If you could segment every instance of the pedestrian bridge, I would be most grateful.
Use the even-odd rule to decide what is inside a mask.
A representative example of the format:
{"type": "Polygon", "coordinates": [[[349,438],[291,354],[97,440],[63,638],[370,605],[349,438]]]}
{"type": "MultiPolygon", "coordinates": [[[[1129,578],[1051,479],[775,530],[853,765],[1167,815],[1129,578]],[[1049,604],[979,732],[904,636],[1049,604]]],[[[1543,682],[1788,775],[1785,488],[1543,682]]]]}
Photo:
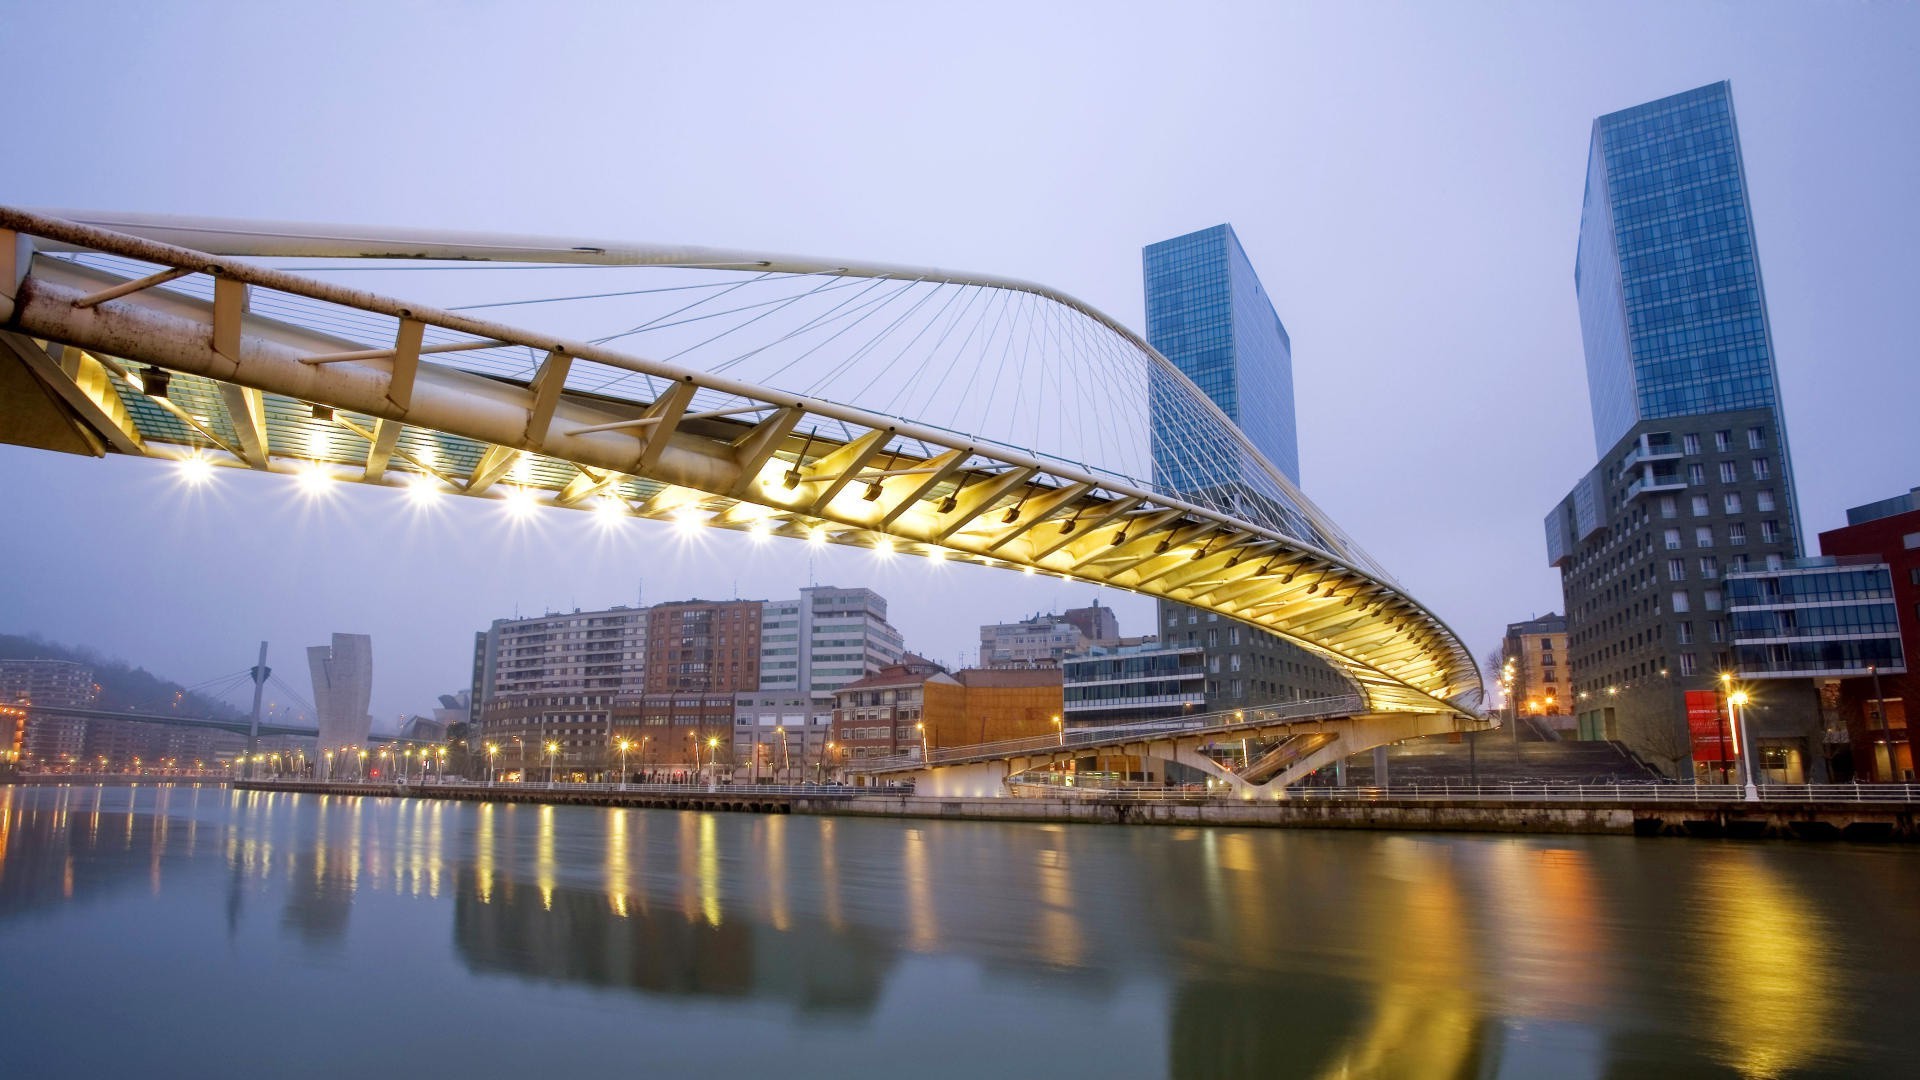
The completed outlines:
{"type": "MultiPolygon", "coordinates": [[[[880,558],[911,555],[1089,582],[1188,604],[1279,635],[1324,659],[1352,682],[1358,717],[1410,712],[1444,719],[1475,714],[1483,688],[1470,651],[1271,465],[1188,378],[1124,325],[1073,298],[1031,282],[928,268],[607,241],[0,209],[0,441],[81,454],[129,454],[175,462],[182,483],[207,483],[226,467],[287,475],[315,494],[340,481],[387,486],[422,504],[450,493],[497,501],[513,516],[551,507],[590,510],[609,524],[631,517],[870,549],[880,558]],[[404,301],[361,286],[369,280],[419,290],[404,301]],[[514,325],[475,313],[513,313],[514,325]]],[[[1380,418],[1380,424],[1428,423],[1431,417],[1380,418]]]]}
{"type": "Polygon", "coordinates": [[[870,783],[912,781],[916,795],[959,798],[1006,796],[1019,779],[1095,756],[1138,758],[1151,773],[1154,764],[1177,763],[1205,773],[1242,797],[1283,796],[1287,787],[1310,774],[1354,754],[1411,738],[1460,730],[1460,719],[1446,714],[1415,712],[1369,712],[1361,695],[1345,695],[1265,707],[1111,726],[1071,728],[1047,736],[944,748],[895,757],[854,759],[845,770],[850,777],[870,783]]]}

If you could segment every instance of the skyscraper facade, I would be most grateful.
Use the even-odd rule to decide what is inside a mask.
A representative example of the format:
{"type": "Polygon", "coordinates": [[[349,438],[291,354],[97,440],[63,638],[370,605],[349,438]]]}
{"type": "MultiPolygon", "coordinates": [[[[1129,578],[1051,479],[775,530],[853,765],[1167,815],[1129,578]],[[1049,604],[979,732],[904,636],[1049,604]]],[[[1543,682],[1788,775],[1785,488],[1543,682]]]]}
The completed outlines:
{"type": "MultiPolygon", "coordinates": [[[[1143,257],[1148,342],[1184,374],[1246,435],[1253,448],[1297,488],[1300,481],[1290,338],[1230,224],[1222,224],[1146,246],[1143,257]]],[[[1218,710],[1346,692],[1346,681],[1313,655],[1271,634],[1236,623],[1224,626],[1218,614],[1163,601],[1157,605],[1162,642],[1168,647],[1205,647],[1205,708],[1218,710]]],[[[1172,491],[1236,507],[1257,520],[1286,521],[1294,534],[1312,539],[1315,533],[1286,495],[1261,478],[1264,467],[1213,433],[1207,418],[1184,406],[1180,392],[1166,384],[1149,382],[1154,482],[1172,491]]]]}
{"type": "Polygon", "coordinates": [[[334,633],[329,645],[309,647],[308,653],[317,717],[319,752],[323,755],[337,748],[351,748],[352,753],[365,747],[371,726],[369,708],[371,693],[371,639],[369,635],[334,633]]]}
{"type": "MultiPolygon", "coordinates": [[[[1594,123],[1575,274],[1598,462],[1545,520],[1549,561],[1562,570],[1576,720],[1582,737],[1618,739],[1675,772],[1689,774],[1688,712],[1716,708],[1724,674],[1735,675],[1723,580],[1725,573],[1779,565],[1802,549],[1783,412],[1730,87],[1724,81],[1600,117],[1594,123]]],[[[1818,724],[1816,702],[1784,691],[1754,711],[1755,737],[1795,749],[1818,724]]]]}

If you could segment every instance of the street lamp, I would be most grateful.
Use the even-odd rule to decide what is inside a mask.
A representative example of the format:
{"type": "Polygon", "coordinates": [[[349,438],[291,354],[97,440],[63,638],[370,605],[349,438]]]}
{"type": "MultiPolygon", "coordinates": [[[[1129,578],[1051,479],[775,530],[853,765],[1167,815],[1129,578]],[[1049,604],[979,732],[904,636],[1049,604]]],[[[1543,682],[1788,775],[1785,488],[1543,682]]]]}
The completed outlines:
{"type": "Polygon", "coordinates": [[[621,756],[621,773],[619,782],[623,787],[627,780],[627,753],[632,745],[630,739],[622,738],[616,743],[621,756]]]}
{"type": "Polygon", "coordinates": [[[1064,731],[1063,720],[1060,715],[1056,714],[1051,717],[1051,723],[1055,726],[1059,745],[1064,746],[1064,731]]]}
{"type": "Polygon", "coordinates": [[[366,778],[366,763],[368,756],[368,752],[363,748],[357,752],[358,764],[358,779],[363,782],[366,778]]]}
{"type": "Polygon", "coordinates": [[[916,728],[920,735],[922,746],[922,760],[924,766],[930,763],[927,734],[924,722],[916,723],[916,728]]]}
{"type": "Polygon", "coordinates": [[[817,762],[816,781],[824,784],[824,769],[827,759],[831,757],[836,746],[835,742],[830,740],[825,743],[824,752],[821,760],[817,762]]]}
{"type": "Polygon", "coordinates": [[[1872,679],[1874,695],[1874,711],[1879,721],[1887,755],[1887,770],[1885,780],[1892,783],[1895,779],[1897,774],[1896,752],[1885,708],[1885,700],[1882,695],[1880,679],[1877,664],[1869,664],[1867,670],[1872,679]]]}
{"type": "Polygon", "coordinates": [[[717,752],[718,738],[714,736],[708,737],[709,760],[708,764],[709,778],[708,788],[710,792],[717,791],[717,773],[715,757],[717,752]]]}
{"type": "Polygon", "coordinates": [[[333,758],[334,754],[333,750],[329,749],[324,752],[327,778],[330,782],[333,778],[333,758]]]}
{"type": "Polygon", "coordinates": [[[488,782],[491,787],[495,781],[496,769],[496,757],[499,751],[498,745],[494,743],[488,743],[485,748],[488,766],[488,782]]]}
{"type": "Polygon", "coordinates": [[[1739,742],[1738,751],[1745,776],[1745,801],[1759,801],[1756,779],[1757,749],[1752,742],[1746,722],[1746,708],[1750,696],[1742,689],[1735,689],[1728,696],[1729,710],[1732,715],[1736,736],[1739,742]]]}
{"type": "Polygon", "coordinates": [[[548,741],[545,746],[546,753],[549,759],[549,785],[554,783],[555,758],[559,750],[559,745],[557,741],[548,741]]]}
{"type": "Polygon", "coordinates": [[[782,755],[782,761],[781,778],[783,783],[790,782],[791,778],[789,745],[786,736],[784,725],[776,725],[775,732],[780,740],[782,755]]]}

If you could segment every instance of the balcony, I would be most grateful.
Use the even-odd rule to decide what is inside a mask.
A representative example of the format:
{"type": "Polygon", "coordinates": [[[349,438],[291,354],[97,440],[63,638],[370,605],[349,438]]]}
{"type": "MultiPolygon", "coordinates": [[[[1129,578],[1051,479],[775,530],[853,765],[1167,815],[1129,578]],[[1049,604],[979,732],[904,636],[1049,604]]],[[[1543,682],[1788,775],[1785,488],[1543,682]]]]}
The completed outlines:
{"type": "Polygon", "coordinates": [[[1687,486],[1677,470],[1663,472],[1650,466],[1642,466],[1642,474],[1628,486],[1625,497],[1626,502],[1630,502],[1641,494],[1664,491],[1684,490],[1687,486]]]}
{"type": "Polygon", "coordinates": [[[1621,470],[1629,469],[1640,463],[1676,459],[1682,456],[1678,445],[1669,433],[1654,433],[1643,435],[1620,461],[1621,470]]]}

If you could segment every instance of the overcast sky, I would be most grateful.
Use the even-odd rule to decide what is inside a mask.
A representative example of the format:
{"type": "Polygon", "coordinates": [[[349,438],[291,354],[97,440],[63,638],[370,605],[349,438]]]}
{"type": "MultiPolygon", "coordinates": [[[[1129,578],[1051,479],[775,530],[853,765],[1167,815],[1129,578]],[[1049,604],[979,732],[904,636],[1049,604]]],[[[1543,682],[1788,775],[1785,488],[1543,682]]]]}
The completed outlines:
{"type": "MultiPolygon", "coordinates": [[[[1558,576],[1546,566],[1540,520],[1594,460],[1572,276],[1590,126],[1596,115],[1720,79],[1732,81],[1808,535],[1843,524],[1843,509],[1920,486],[1913,309],[1920,292],[1920,7],[1908,4],[1042,4],[101,4],[0,0],[7,151],[0,203],[587,235],[961,267],[1044,281],[1142,328],[1141,246],[1224,220],[1234,225],[1292,337],[1303,486],[1348,532],[1484,656],[1509,621],[1560,608],[1558,576]]],[[[306,687],[302,649],[342,630],[374,635],[376,718],[382,725],[468,683],[473,632],[498,616],[695,596],[778,598],[808,582],[879,588],[912,647],[950,663],[973,649],[976,625],[1104,598],[1133,634],[1151,629],[1151,602],[1094,587],[847,552],[718,536],[679,540],[668,525],[638,522],[611,535],[560,511],[511,527],[493,505],[454,499],[423,519],[391,491],[351,488],[316,506],[281,479],[224,471],[212,491],[187,497],[160,465],[0,447],[0,629],[92,646],[188,684],[243,669],[264,637],[282,674],[306,687]]]]}

